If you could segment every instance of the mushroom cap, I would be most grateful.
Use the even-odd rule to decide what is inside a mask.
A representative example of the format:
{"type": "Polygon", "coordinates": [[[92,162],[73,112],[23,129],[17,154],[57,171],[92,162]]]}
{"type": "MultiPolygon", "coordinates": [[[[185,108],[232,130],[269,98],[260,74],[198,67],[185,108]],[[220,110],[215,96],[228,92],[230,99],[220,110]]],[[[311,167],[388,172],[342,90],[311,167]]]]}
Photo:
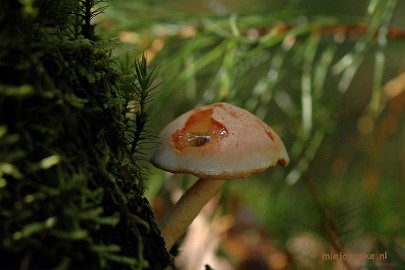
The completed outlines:
{"type": "Polygon", "coordinates": [[[173,173],[189,173],[200,178],[215,179],[229,179],[242,178],[263,171],[277,163],[286,166],[289,162],[289,157],[282,140],[276,132],[253,114],[236,106],[225,103],[217,103],[194,109],[181,115],[166,126],[162,131],[151,157],[151,162],[157,167],[173,173]]]}

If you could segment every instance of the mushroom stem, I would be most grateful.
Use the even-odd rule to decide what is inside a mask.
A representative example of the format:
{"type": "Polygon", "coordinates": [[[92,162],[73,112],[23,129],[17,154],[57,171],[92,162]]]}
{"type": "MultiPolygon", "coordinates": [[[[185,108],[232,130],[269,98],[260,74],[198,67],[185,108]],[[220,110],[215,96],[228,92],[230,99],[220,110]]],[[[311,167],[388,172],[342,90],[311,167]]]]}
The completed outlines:
{"type": "Polygon", "coordinates": [[[200,178],[194,185],[187,190],[179,200],[162,219],[159,223],[158,226],[165,241],[167,250],[169,251],[175,242],[186,232],[187,228],[197,216],[206,203],[219,191],[225,182],[225,180],[209,180],[200,178]]]}

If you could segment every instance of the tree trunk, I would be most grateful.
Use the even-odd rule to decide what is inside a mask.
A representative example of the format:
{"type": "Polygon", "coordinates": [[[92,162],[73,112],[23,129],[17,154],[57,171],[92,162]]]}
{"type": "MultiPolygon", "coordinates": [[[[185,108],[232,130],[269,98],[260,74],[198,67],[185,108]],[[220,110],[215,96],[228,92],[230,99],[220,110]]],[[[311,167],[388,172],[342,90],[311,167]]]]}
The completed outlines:
{"type": "Polygon", "coordinates": [[[137,162],[138,149],[134,140],[134,130],[139,133],[143,127],[134,119],[128,119],[128,104],[134,97],[133,85],[136,81],[132,71],[119,69],[117,62],[109,55],[114,44],[97,38],[91,19],[103,11],[103,1],[42,0],[32,1],[4,0],[0,9],[0,243],[0,269],[163,269],[172,267],[172,263],[156,225],[149,203],[143,196],[144,170],[137,162]]]}

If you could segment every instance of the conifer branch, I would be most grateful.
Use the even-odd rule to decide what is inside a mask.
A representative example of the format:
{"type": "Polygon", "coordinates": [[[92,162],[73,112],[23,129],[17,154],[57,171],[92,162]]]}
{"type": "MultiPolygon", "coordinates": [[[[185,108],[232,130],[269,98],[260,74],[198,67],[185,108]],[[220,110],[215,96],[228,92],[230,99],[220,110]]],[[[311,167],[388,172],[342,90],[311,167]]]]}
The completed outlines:
{"type": "Polygon", "coordinates": [[[148,120],[149,115],[146,111],[146,104],[152,100],[155,94],[153,91],[159,84],[155,86],[153,84],[158,74],[159,68],[153,68],[149,70],[147,64],[146,57],[144,53],[141,58],[135,61],[135,70],[134,75],[136,80],[134,84],[134,98],[137,104],[138,109],[135,114],[135,127],[131,149],[131,152],[134,153],[137,151],[137,147],[140,141],[145,138],[141,135],[144,132],[145,126],[148,120]]]}
{"type": "Polygon", "coordinates": [[[96,16],[104,12],[108,5],[100,6],[102,7],[96,7],[97,5],[109,2],[106,0],[80,0],[81,6],[82,4],[81,12],[80,16],[81,16],[83,20],[82,27],[82,33],[84,37],[88,39],[93,40],[95,39],[95,25],[91,24],[91,20],[96,16]]]}

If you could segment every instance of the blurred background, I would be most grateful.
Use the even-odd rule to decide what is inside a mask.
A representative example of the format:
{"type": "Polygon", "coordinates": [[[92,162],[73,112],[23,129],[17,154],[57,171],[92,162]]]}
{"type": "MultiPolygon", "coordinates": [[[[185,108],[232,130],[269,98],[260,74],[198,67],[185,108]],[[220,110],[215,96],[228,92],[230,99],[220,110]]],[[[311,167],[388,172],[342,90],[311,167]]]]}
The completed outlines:
{"type": "MultiPolygon", "coordinates": [[[[134,59],[144,51],[151,66],[161,66],[154,100],[149,105],[150,118],[149,129],[156,135],[168,123],[187,110],[219,101],[229,102],[252,112],[271,126],[283,137],[291,162],[287,168],[277,167],[247,179],[228,182],[222,192],[208,204],[192,225],[179,248],[175,263],[181,269],[405,269],[405,92],[405,1],[387,0],[232,0],[156,0],[152,1],[114,0],[101,16],[97,17],[99,37],[117,39],[115,54],[123,66],[133,65],[134,59]],[[369,258],[368,254],[375,254],[376,259],[369,258]]],[[[169,175],[145,162],[150,171],[146,194],[155,211],[156,218],[160,218],[196,178],[185,175],[169,175]]],[[[146,144],[144,149],[146,158],[153,144],[146,144]]]]}

